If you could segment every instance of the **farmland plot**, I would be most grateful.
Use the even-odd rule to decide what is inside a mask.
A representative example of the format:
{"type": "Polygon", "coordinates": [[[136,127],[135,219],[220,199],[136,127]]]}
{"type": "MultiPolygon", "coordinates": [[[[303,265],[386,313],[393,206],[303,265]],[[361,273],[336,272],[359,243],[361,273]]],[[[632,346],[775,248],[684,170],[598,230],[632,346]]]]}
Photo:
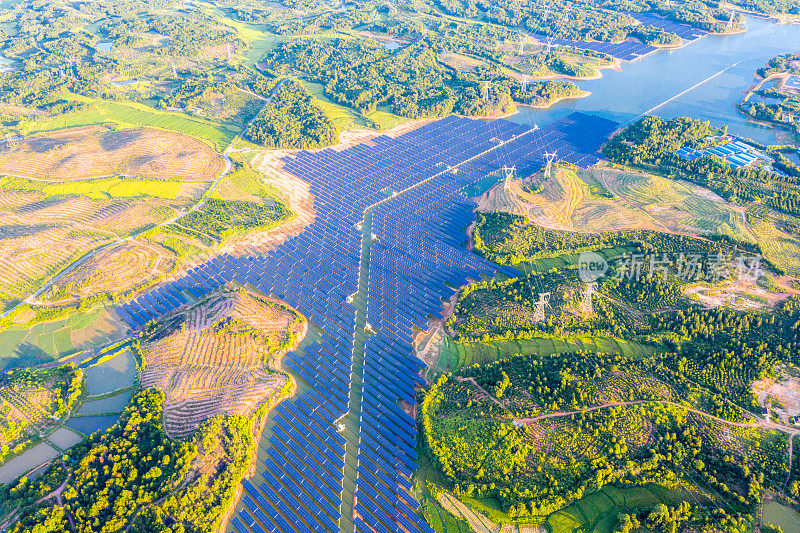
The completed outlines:
{"type": "Polygon", "coordinates": [[[188,136],[152,129],[112,129],[96,126],[64,130],[27,138],[0,151],[0,174],[56,181],[82,179],[113,175],[121,175],[191,181],[208,181],[215,178],[225,167],[222,158],[207,145],[188,136]]]}

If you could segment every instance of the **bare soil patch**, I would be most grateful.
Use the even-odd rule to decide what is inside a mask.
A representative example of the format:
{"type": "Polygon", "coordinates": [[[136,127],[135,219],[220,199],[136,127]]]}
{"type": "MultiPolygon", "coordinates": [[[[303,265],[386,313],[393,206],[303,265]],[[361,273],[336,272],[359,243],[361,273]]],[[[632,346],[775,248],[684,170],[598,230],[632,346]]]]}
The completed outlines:
{"type": "Polygon", "coordinates": [[[760,405],[769,407],[777,412],[782,422],[789,423],[789,418],[800,414],[800,378],[784,375],[780,379],[766,378],[755,381],[752,385],[752,389],[756,396],[760,405]]]}
{"type": "Polygon", "coordinates": [[[143,128],[120,130],[98,126],[88,128],[70,129],[32,137],[0,149],[0,174],[52,181],[63,181],[120,175],[188,181],[211,181],[225,168],[223,158],[207,145],[191,137],[171,132],[143,128]]]}

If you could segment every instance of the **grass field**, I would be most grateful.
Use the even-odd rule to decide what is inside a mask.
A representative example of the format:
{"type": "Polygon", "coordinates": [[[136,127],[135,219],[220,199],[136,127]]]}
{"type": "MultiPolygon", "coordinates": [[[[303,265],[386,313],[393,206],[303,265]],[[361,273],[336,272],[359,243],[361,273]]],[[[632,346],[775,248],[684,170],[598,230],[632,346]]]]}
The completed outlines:
{"type": "Polygon", "coordinates": [[[280,36],[263,31],[258,25],[237,21],[226,16],[224,12],[218,9],[212,4],[204,2],[194,2],[203,6],[207,12],[213,12],[213,16],[221,23],[235,29],[239,36],[248,43],[248,48],[244,54],[245,58],[244,63],[248,66],[252,67],[270,50],[278,43],[285,39],[280,36]]]}
{"type": "Polygon", "coordinates": [[[25,135],[73,127],[111,123],[124,127],[143,126],[186,134],[210,143],[217,149],[221,150],[228,146],[237,133],[226,124],[205,120],[176,112],[160,110],[135,102],[117,102],[102,100],[96,100],[70,95],[70,98],[81,101],[87,104],[86,108],[61,116],[19,122],[19,131],[25,135]]]}
{"type": "Polygon", "coordinates": [[[388,130],[409,121],[409,119],[393,114],[387,110],[379,108],[379,109],[366,116],[375,123],[380,131],[388,130]]]}
{"type": "MultiPolygon", "coordinates": [[[[498,501],[492,498],[484,498],[462,497],[462,501],[471,509],[484,515],[494,522],[501,524],[536,524],[543,520],[549,533],[613,533],[620,513],[650,508],[660,503],[674,504],[687,500],[692,501],[696,498],[708,501],[707,495],[694,491],[693,495],[684,489],[669,489],[652,484],[647,486],[622,488],[607,486],[597,492],[588,495],[568,506],[546,517],[515,520],[503,511],[498,501]]],[[[434,530],[440,531],[433,522],[434,530]]],[[[429,513],[426,507],[426,519],[429,513]]]]}
{"type": "Polygon", "coordinates": [[[317,104],[329,117],[340,131],[356,128],[366,128],[367,124],[363,116],[351,109],[337,104],[328,99],[324,94],[324,85],[305,80],[301,80],[302,84],[312,95],[315,99],[317,104]]]}
{"type": "MultiPolygon", "coordinates": [[[[584,533],[613,533],[616,525],[618,514],[639,509],[647,509],[660,503],[673,504],[693,498],[686,490],[681,489],[669,490],[657,485],[650,485],[642,487],[616,488],[610,485],[595,493],[587,495],[571,505],[549,516],[546,523],[551,533],[571,533],[577,531],[584,533]]],[[[703,494],[693,496],[702,499],[703,494]]]]}
{"type": "Polygon", "coordinates": [[[654,354],[654,348],[625,340],[596,337],[585,337],[583,338],[555,339],[543,338],[525,339],[486,343],[481,342],[467,343],[455,343],[447,338],[439,360],[439,370],[449,365],[450,371],[454,372],[477,363],[486,363],[518,353],[534,353],[542,356],[554,353],[562,353],[576,351],[598,352],[613,354],[620,354],[633,359],[639,359],[654,354]]]}
{"type": "Polygon", "coordinates": [[[21,366],[27,366],[51,361],[57,358],[72,354],[81,350],[103,345],[116,339],[120,339],[124,336],[123,327],[111,313],[104,308],[98,308],[87,312],[75,311],[66,318],[40,323],[30,326],[23,324],[13,325],[0,332],[0,369],[21,366]]]}
{"type": "Polygon", "coordinates": [[[409,121],[409,119],[392,114],[385,108],[381,108],[365,116],[350,108],[334,103],[324,95],[324,88],[322,84],[301,80],[306,89],[313,95],[318,106],[322,108],[340,131],[359,128],[367,128],[366,117],[375,123],[379,131],[384,131],[409,121]]]}

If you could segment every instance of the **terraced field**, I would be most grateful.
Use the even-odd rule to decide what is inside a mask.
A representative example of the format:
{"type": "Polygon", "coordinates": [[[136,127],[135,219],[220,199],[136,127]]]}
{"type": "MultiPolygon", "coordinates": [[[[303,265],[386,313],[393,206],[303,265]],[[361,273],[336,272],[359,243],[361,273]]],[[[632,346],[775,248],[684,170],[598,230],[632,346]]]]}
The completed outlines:
{"type": "MultiPolygon", "coordinates": [[[[160,223],[193,200],[189,196],[170,201],[158,198],[112,199],[96,200],[85,196],[69,195],[50,196],[46,193],[0,189],[0,276],[5,281],[0,289],[0,309],[8,307],[15,301],[23,300],[39,289],[45,281],[91,251],[160,223]]],[[[122,273],[147,265],[119,264],[122,273]]],[[[151,253],[162,256],[169,254],[168,250],[157,251],[151,245],[151,253]]],[[[135,275],[141,279],[151,275],[144,270],[135,275]]],[[[111,271],[105,275],[114,276],[116,272],[111,271]]],[[[106,257],[100,261],[114,260],[106,257]]],[[[75,276],[81,277],[80,271],[75,276]]]]}
{"type": "Polygon", "coordinates": [[[138,288],[146,286],[170,272],[175,266],[175,254],[167,248],[149,243],[144,238],[121,243],[103,250],[64,276],[48,291],[38,299],[47,303],[57,303],[77,301],[104,293],[117,293],[134,291],[138,288]]]}
{"type": "Polygon", "coordinates": [[[146,362],[141,377],[141,387],[155,387],[166,393],[164,420],[165,429],[170,435],[181,437],[189,434],[204,420],[221,413],[251,415],[259,405],[271,398],[278,398],[287,383],[287,375],[279,373],[281,356],[304,337],[307,325],[304,319],[286,305],[237,292],[216,295],[188,310],[178,321],[143,344],[142,348],[146,362]]]}

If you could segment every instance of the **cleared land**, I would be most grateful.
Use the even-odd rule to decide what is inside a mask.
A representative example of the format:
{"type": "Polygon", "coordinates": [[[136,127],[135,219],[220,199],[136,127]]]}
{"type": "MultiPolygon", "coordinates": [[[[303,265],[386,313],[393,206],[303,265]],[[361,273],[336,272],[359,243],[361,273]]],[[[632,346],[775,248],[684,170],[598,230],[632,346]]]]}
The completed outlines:
{"type": "Polygon", "coordinates": [[[39,299],[50,303],[59,303],[76,301],[103,293],[116,293],[130,291],[135,291],[137,287],[145,286],[164,276],[175,267],[175,256],[171,250],[142,240],[133,240],[107,248],[61,278],[57,284],[39,299]]]}
{"type": "Polygon", "coordinates": [[[103,126],[63,130],[28,138],[0,151],[0,174],[33,178],[41,180],[64,181],[114,175],[121,175],[191,181],[211,181],[224,169],[224,160],[205,143],[185,135],[153,129],[110,129],[103,126]]]}
{"type": "Polygon", "coordinates": [[[747,230],[741,208],[727,202],[710,191],[699,186],[643,173],[597,168],[584,170],[558,166],[549,180],[540,174],[511,182],[511,190],[507,192],[502,181],[478,198],[479,208],[482,212],[501,211],[527,216],[535,223],[547,228],[588,232],[599,232],[629,229],[644,229],[691,235],[723,234],[745,241],[755,241],[747,230]]]}
{"type": "Polygon", "coordinates": [[[202,421],[221,413],[250,416],[260,404],[280,392],[287,382],[287,376],[279,373],[281,356],[304,337],[307,325],[304,319],[285,304],[261,299],[242,292],[218,294],[186,311],[184,315],[171,319],[142,346],[146,363],[141,376],[141,387],[154,387],[165,392],[164,428],[172,436],[183,437],[192,432],[202,421]]]}

